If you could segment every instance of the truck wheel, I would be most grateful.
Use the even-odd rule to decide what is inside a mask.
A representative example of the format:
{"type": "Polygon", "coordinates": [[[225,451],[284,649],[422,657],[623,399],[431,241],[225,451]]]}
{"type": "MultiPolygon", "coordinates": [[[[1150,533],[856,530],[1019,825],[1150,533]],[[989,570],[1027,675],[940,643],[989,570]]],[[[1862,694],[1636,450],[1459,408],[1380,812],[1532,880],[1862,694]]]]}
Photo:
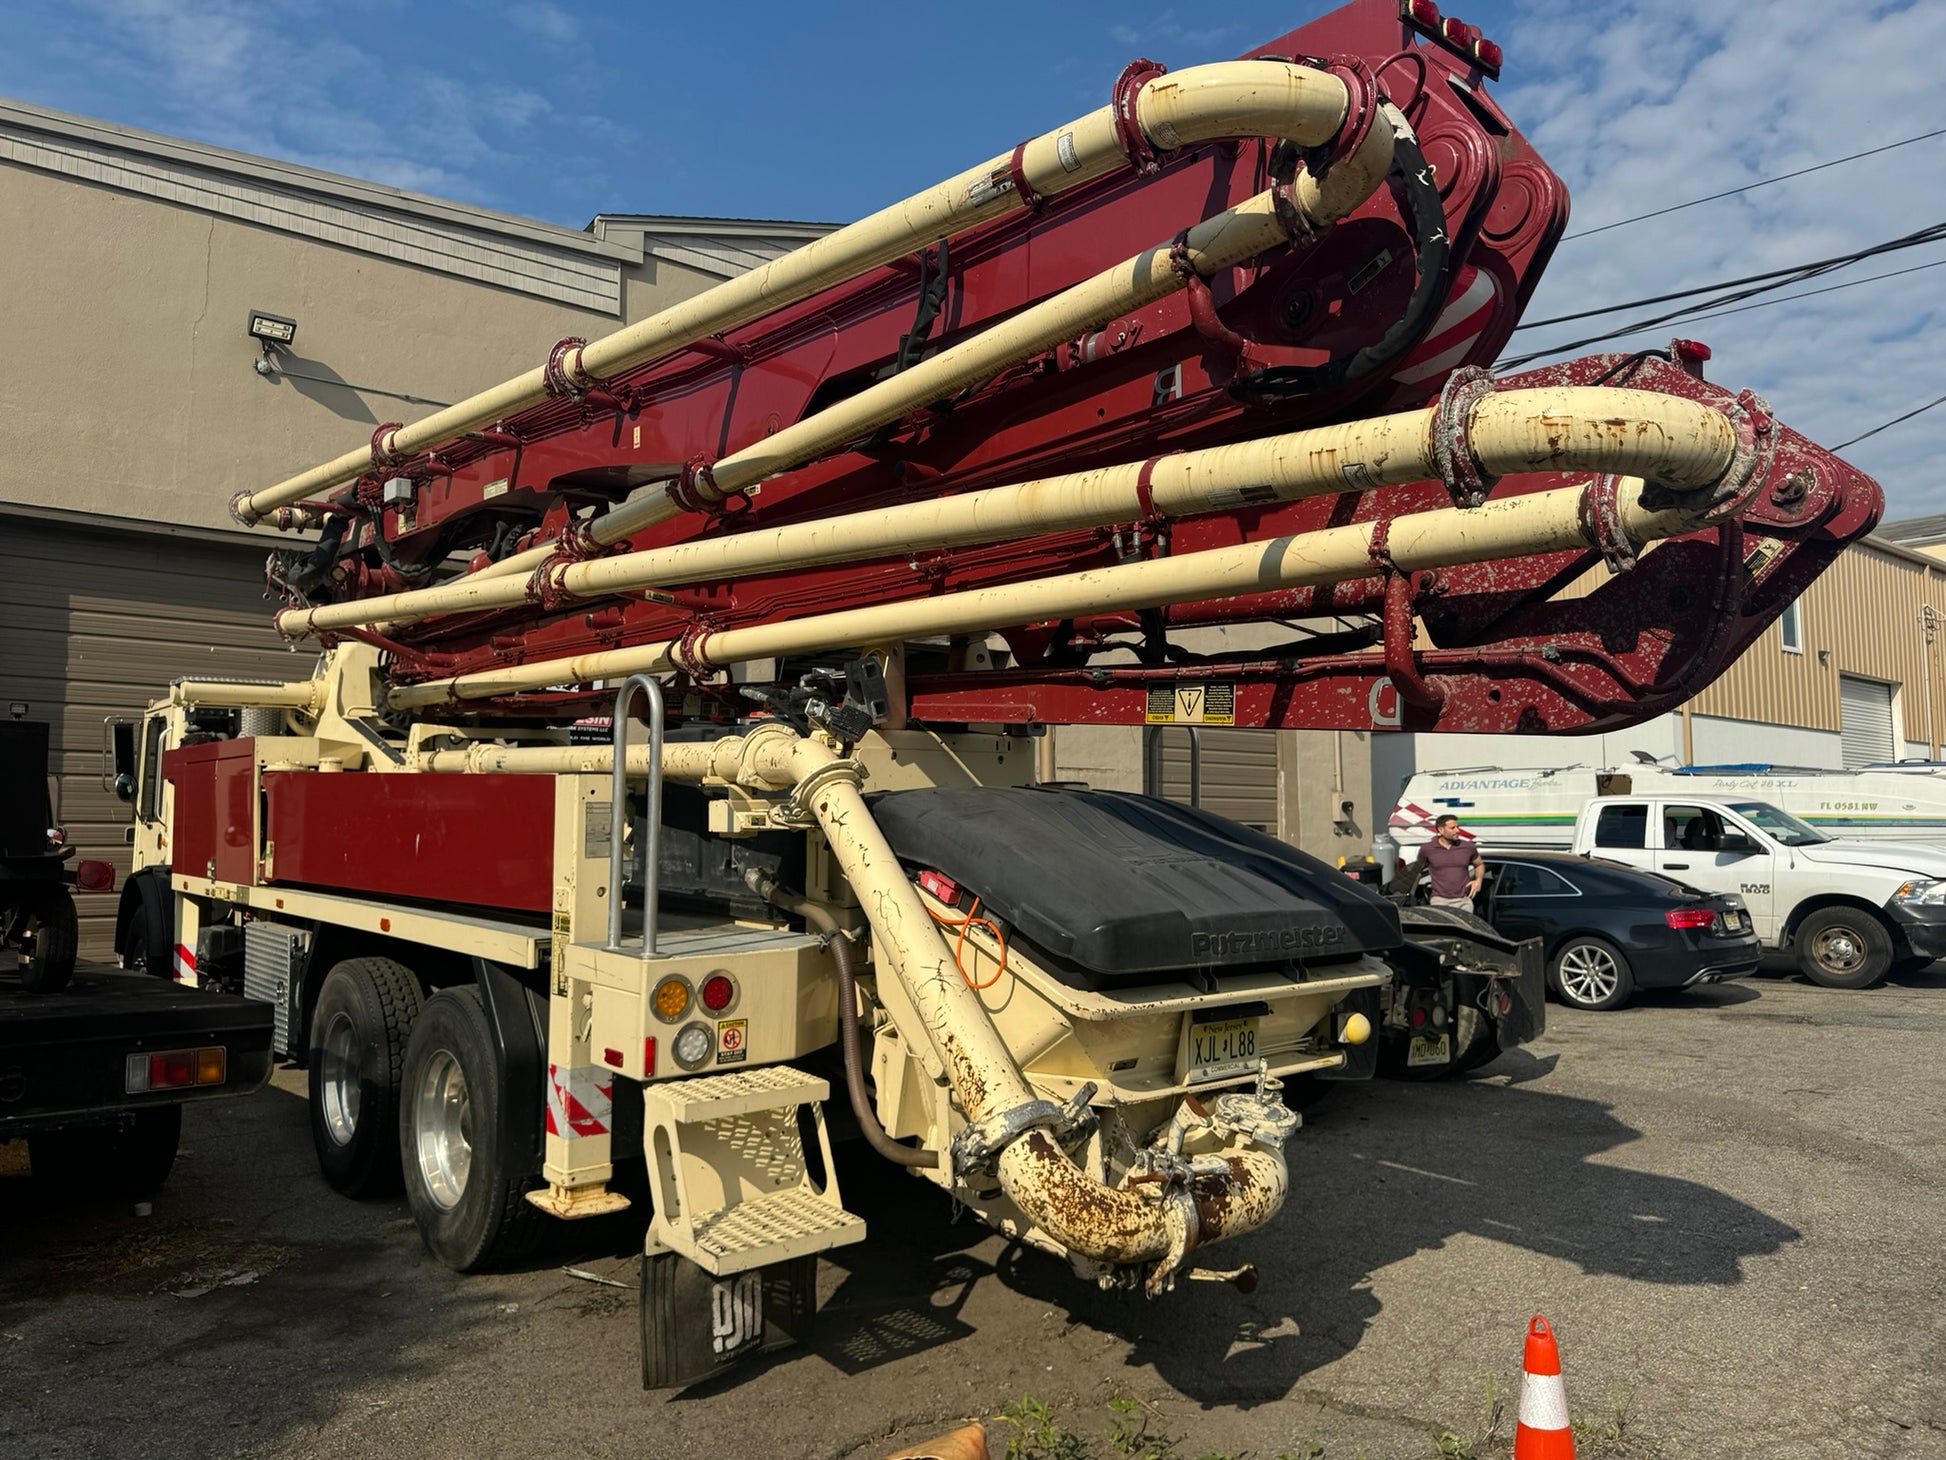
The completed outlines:
{"type": "Polygon", "coordinates": [[[30,888],[21,925],[22,938],[18,967],[22,988],[29,993],[53,994],[68,985],[74,971],[78,946],[78,915],[72,895],[65,885],[50,883],[30,888]]]}
{"type": "Polygon", "coordinates": [[[1799,969],[1809,980],[1828,988],[1853,990],[1871,988],[1883,980],[1892,966],[1891,938],[1873,914],[1857,907],[1832,907],[1810,913],[1797,928],[1794,941],[1799,969]]]}
{"type": "Polygon", "coordinates": [[[323,983],[311,1018],[308,1061],[311,1126],[319,1166],[328,1183],[342,1194],[360,1199],[397,1193],[400,1182],[398,1131],[400,1086],[408,1040],[423,1001],[420,984],[411,970],[388,958],[368,957],[344,961],[333,967],[323,983]]]}
{"type": "Polygon", "coordinates": [[[1632,971],[1626,958],[1618,948],[1605,940],[1589,936],[1572,937],[1558,949],[1550,965],[1550,981],[1557,995],[1570,1006],[1591,1011],[1607,1011],[1621,1007],[1629,1001],[1634,991],[1632,971]]]}
{"type": "Polygon", "coordinates": [[[77,1195],[130,1200],[151,1196],[163,1183],[173,1166],[180,1138],[181,1105],[166,1105],[137,1109],[122,1124],[42,1133],[28,1137],[29,1155],[33,1175],[39,1180],[77,1195]]]}
{"type": "Polygon", "coordinates": [[[470,1272],[517,1259],[533,1246],[540,1234],[541,1213],[523,1197],[531,1182],[525,1174],[515,1176],[499,1139],[501,1102],[508,1097],[498,1051],[476,988],[445,989],[426,1002],[415,1025],[405,1060],[403,1109],[398,1133],[407,1197],[427,1250],[454,1271],[470,1272]]]}

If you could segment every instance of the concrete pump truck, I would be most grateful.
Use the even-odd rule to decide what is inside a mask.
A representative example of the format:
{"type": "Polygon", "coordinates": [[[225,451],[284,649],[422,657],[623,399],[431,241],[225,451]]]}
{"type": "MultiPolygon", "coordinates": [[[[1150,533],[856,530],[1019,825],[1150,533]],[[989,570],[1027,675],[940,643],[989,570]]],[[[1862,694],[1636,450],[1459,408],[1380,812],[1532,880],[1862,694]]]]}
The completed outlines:
{"type": "Polygon", "coordinates": [[[1881,510],[1877,484],[1775,420],[1761,399],[1706,382],[1700,345],[1596,355],[1499,378],[1489,373],[1567,222],[1566,190],[1494,101],[1499,47],[1428,0],[1359,0],[1230,62],[1177,69],[1133,61],[1099,108],[706,293],[597,340],[561,339],[529,372],[232,503],[237,519],[316,537],[269,555],[279,631],[320,651],[310,677],[278,685],[179,681],[149,709],[135,777],[140,870],[125,893],[125,923],[187,975],[273,1004],[279,1049],[309,1065],[312,1129],[324,1175],[345,1194],[404,1189],[427,1247],[460,1271],[516,1255],[544,1222],[617,1210],[617,1163],[641,1163],[651,1211],[641,1281],[644,1383],[679,1385],[806,1329],[817,1253],[867,1235],[839,1191],[823,1112],[834,1082],[873,1149],[1088,1279],[1164,1293],[1214,1244],[1264,1227],[1285,1199],[1296,1116],[1279,1093],[1293,1077],[1363,1078],[1388,1057],[1418,1073],[1474,1066],[1540,1028],[1539,966],[1463,914],[1405,911],[1277,839],[1196,810],[1037,775],[1048,727],[1169,724],[1576,734],[1661,714],[1716,676],[1881,510]]]}

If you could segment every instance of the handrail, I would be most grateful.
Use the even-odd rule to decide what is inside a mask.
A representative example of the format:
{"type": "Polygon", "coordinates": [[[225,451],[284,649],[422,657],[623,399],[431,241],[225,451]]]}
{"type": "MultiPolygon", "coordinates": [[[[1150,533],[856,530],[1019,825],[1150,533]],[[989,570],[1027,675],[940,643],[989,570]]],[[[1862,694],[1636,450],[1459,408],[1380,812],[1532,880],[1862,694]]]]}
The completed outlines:
{"type": "Polygon", "coordinates": [[[650,706],[650,736],[647,775],[647,826],[643,856],[643,959],[656,957],[656,932],[658,917],[662,782],[661,770],[665,737],[665,708],[659,681],[646,674],[630,674],[620,685],[613,712],[612,737],[614,760],[612,771],[609,876],[610,897],[606,951],[622,952],[623,876],[623,831],[626,813],[626,749],[629,707],[636,688],[646,692],[650,706]]]}

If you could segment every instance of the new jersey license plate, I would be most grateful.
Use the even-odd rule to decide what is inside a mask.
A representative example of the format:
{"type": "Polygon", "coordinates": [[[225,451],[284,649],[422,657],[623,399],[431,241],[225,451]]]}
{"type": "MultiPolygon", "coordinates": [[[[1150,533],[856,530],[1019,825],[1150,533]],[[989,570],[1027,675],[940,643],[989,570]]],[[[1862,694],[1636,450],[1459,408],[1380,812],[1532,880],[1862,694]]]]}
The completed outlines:
{"type": "Polygon", "coordinates": [[[1450,1047],[1448,1035],[1442,1033],[1436,1036],[1412,1038],[1407,1053],[1407,1067],[1442,1065],[1450,1061],[1450,1047]]]}
{"type": "Polygon", "coordinates": [[[1201,1023],[1192,1023],[1190,1027],[1187,1081],[1193,1082],[1221,1077],[1254,1067],[1257,1057],[1259,1018],[1251,1016],[1201,1023]]]}

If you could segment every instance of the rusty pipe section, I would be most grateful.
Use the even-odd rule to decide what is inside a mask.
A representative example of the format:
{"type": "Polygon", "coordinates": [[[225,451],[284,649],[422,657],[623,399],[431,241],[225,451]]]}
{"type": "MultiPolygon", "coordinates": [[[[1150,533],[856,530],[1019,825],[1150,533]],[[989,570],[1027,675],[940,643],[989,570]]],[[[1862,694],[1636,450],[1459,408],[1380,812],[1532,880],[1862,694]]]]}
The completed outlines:
{"type": "MultiPolygon", "coordinates": [[[[875,557],[898,552],[984,543],[1132,521],[1154,514],[1174,518],[1228,510],[1242,489],[1268,487],[1280,501],[1339,493],[1355,480],[1363,490],[1437,477],[1439,405],[1424,409],[1162,457],[1150,467],[1150,501],[1142,500],[1142,463],[1130,463],[887,508],[726,535],[559,566],[548,571],[554,594],[583,599],[875,557]]],[[[1551,387],[1511,390],[1476,398],[1463,412],[1464,429],[1455,433],[1480,476],[1568,470],[1624,474],[1680,491],[1708,486],[1721,479],[1735,456],[1736,432],[1720,409],[1682,397],[1604,387],[1551,387]]],[[[527,579],[474,574],[445,585],[277,614],[278,629],[291,638],[384,622],[395,625],[445,614],[517,606],[528,598],[527,579]]]]}
{"type": "MultiPolygon", "coordinates": [[[[787,726],[769,725],[704,746],[669,748],[692,752],[665,763],[671,776],[706,775],[772,791],[789,790],[797,808],[815,818],[864,910],[893,976],[904,986],[971,1125],[1039,1102],[976,993],[969,985],[863,800],[861,768],[821,738],[801,737],[787,726]]],[[[1199,1244],[1262,1226],[1280,1208],[1288,1182],[1280,1143],[1262,1143],[1241,1132],[1222,1132],[1187,1101],[1166,1132],[1173,1169],[1141,1186],[1109,1187],[1080,1171],[1043,1129],[1033,1129],[1003,1146],[994,1169],[1006,1194],[1040,1230],[1071,1252],[1111,1266],[1148,1265],[1151,1292],[1166,1287],[1180,1263],[1199,1244]],[[1199,1154],[1181,1141],[1183,1130],[1201,1131],[1207,1149],[1199,1154]]]]}
{"type": "MultiPolygon", "coordinates": [[[[735,328],[979,224],[1107,175],[1129,162],[1111,105],[1068,123],[700,295],[600,339],[566,347],[553,369],[577,390],[617,373],[664,357],[712,335],[735,328]]],[[[1271,136],[1310,149],[1330,144],[1351,119],[1351,94],[1339,77],[1296,62],[1255,60],[1214,63],[1152,78],[1134,93],[1133,117],[1148,146],[1161,151],[1225,137],[1271,136]]],[[[549,398],[551,365],[542,365],[284,481],[233,500],[232,513],[244,525],[262,524],[275,509],[342,485],[369,471],[492,426],[549,398]]],[[[1357,182],[1366,165],[1354,157],[1329,170],[1321,181],[1303,173],[1294,188],[1303,209],[1329,211],[1357,182]]]]}
{"type": "Polygon", "coordinates": [[[676,640],[490,669],[390,689],[388,705],[403,710],[683,667],[696,668],[816,651],[836,645],[902,641],[934,635],[981,632],[1081,615],[1347,581],[1375,575],[1388,567],[1407,572],[1583,547],[1632,549],[1703,526],[1714,504],[1652,508],[1644,503],[1645,484],[1638,479],[1606,477],[1596,482],[1375,522],[1358,522],[1305,534],[919,599],[901,601],[704,634],[687,646],[676,640]]]}

